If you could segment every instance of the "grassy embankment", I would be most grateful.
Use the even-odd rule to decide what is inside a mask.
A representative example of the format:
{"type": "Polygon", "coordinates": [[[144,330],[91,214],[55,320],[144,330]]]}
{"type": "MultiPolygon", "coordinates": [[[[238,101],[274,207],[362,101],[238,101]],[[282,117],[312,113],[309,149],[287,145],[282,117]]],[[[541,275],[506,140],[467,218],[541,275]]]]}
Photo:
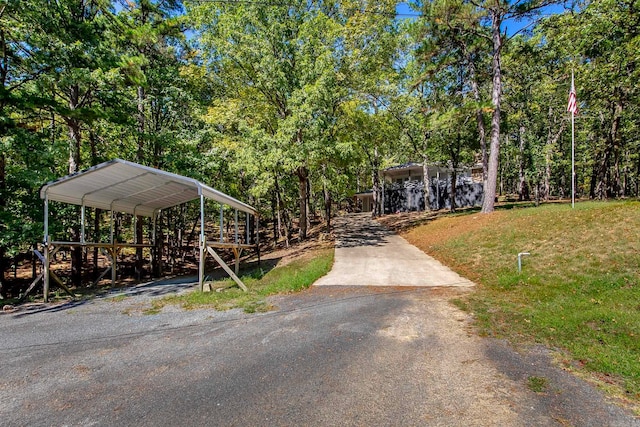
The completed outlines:
{"type": "Polygon", "coordinates": [[[242,281],[248,287],[248,292],[243,292],[239,287],[230,287],[235,283],[230,279],[226,279],[215,282],[211,285],[212,289],[225,288],[220,292],[204,292],[196,291],[154,300],[150,309],[145,312],[151,314],[159,312],[163,307],[169,304],[177,304],[186,309],[210,307],[219,310],[226,310],[234,308],[241,308],[248,312],[267,311],[271,309],[265,298],[271,295],[297,291],[307,288],[319,278],[323,276],[330,270],[333,263],[334,249],[322,249],[295,260],[283,266],[278,266],[265,273],[260,269],[249,272],[241,276],[242,281]]]}
{"type": "Polygon", "coordinates": [[[489,215],[474,213],[444,217],[404,233],[408,240],[480,285],[476,291],[457,303],[474,314],[481,333],[506,338],[519,343],[540,343],[562,350],[563,362],[572,369],[592,371],[606,385],[636,403],[640,402],[640,202],[586,202],[577,204],[573,211],[570,205],[544,205],[537,208],[502,210],[489,215]],[[530,256],[523,258],[522,273],[517,272],[517,256],[518,252],[531,252],[530,256]]]}

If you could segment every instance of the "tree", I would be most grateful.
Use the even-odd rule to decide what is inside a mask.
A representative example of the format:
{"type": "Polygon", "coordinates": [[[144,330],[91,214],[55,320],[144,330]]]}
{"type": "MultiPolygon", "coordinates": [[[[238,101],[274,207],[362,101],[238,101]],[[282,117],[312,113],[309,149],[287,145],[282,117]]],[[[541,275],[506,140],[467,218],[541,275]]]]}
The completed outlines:
{"type": "Polygon", "coordinates": [[[637,80],[639,76],[637,46],[639,33],[637,23],[640,15],[634,2],[615,2],[607,0],[599,0],[582,4],[579,13],[570,12],[547,19],[541,30],[551,47],[562,54],[561,58],[568,81],[571,69],[575,70],[581,112],[577,119],[577,141],[581,144],[586,144],[584,152],[584,166],[591,169],[582,180],[589,189],[589,194],[591,198],[624,197],[634,190],[630,184],[633,176],[637,177],[640,167],[638,156],[638,137],[636,128],[638,97],[637,80]]]}
{"type": "Polygon", "coordinates": [[[527,0],[512,2],[501,0],[487,0],[481,1],[469,0],[483,15],[481,22],[490,30],[490,34],[485,35],[480,32],[480,36],[490,39],[492,44],[491,67],[492,82],[491,95],[491,102],[493,110],[491,120],[490,145],[487,173],[484,189],[484,197],[482,209],[482,213],[488,213],[494,210],[499,162],[501,113],[502,93],[503,89],[502,85],[503,73],[501,59],[504,45],[509,39],[503,26],[504,21],[511,19],[515,20],[534,19],[536,14],[542,7],[552,4],[555,0],[527,0]]]}
{"type": "MultiPolygon", "coordinates": [[[[33,130],[38,128],[33,119],[36,110],[47,103],[46,98],[33,89],[33,84],[51,69],[51,56],[49,40],[45,33],[52,29],[51,24],[45,17],[46,5],[42,2],[5,1],[0,3],[0,79],[2,83],[0,90],[0,273],[5,272],[7,251],[14,252],[21,249],[25,242],[33,242],[34,218],[39,205],[28,199],[38,187],[41,175],[35,171],[42,170],[42,165],[48,157],[46,150],[42,150],[33,135],[33,130]],[[34,156],[34,152],[41,152],[41,157],[34,156]]],[[[2,285],[3,277],[0,275],[0,297],[5,297],[5,292],[2,285]]]]}

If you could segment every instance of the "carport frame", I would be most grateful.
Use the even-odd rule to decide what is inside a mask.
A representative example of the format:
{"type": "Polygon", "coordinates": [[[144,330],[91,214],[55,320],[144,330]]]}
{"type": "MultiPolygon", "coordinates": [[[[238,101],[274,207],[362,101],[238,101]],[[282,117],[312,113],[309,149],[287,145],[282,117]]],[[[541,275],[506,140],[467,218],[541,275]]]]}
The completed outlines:
{"type": "Polygon", "coordinates": [[[200,224],[198,281],[201,291],[204,286],[204,276],[206,257],[209,253],[245,292],[246,287],[237,276],[239,269],[239,259],[243,249],[255,248],[260,260],[259,243],[259,214],[255,208],[194,179],[119,159],[114,159],[74,174],[68,175],[43,185],[39,193],[44,202],[44,269],[43,274],[44,300],[48,301],[50,279],[52,275],[50,271],[50,257],[62,247],[104,247],[110,254],[112,283],[116,281],[117,256],[120,249],[124,247],[153,247],[155,244],[133,243],[119,243],[115,242],[113,218],[115,212],[123,212],[133,215],[134,221],[138,215],[152,218],[155,238],[156,218],[162,210],[198,199],[200,200],[200,224]],[[81,206],[81,220],[80,241],[51,241],[49,233],[49,201],[54,201],[81,206]],[[107,210],[111,213],[110,239],[108,243],[85,241],[85,207],[107,210]],[[205,198],[220,203],[220,241],[207,240],[205,234],[205,198]],[[224,206],[235,208],[234,223],[234,242],[224,242],[223,236],[224,206]],[[235,272],[231,270],[213,248],[223,248],[232,249],[235,257],[235,272]],[[240,243],[238,229],[238,211],[246,212],[246,243],[240,243]],[[254,244],[250,244],[249,219],[251,215],[255,221],[255,233],[254,244]]]}

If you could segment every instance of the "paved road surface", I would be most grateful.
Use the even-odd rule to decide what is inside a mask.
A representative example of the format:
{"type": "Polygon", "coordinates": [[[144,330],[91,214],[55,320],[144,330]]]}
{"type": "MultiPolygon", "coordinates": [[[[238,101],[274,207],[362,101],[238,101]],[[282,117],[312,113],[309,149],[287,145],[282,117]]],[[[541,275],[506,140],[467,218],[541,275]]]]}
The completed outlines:
{"type": "Polygon", "coordinates": [[[472,331],[469,316],[448,303],[450,298],[473,289],[469,287],[359,287],[319,286],[298,294],[275,297],[272,301],[279,309],[265,314],[248,315],[237,311],[183,310],[172,306],[155,315],[142,314],[150,298],[166,293],[160,284],[143,293],[141,288],[123,298],[105,298],[56,306],[38,306],[0,315],[0,426],[29,426],[381,426],[640,426],[640,422],[627,412],[607,402],[598,391],[563,370],[551,366],[546,350],[537,348],[518,353],[501,341],[477,337],[472,331]],[[531,377],[544,378],[548,385],[543,393],[536,393],[526,386],[531,377]]]}
{"type": "Polygon", "coordinates": [[[336,246],[334,267],[330,273],[316,282],[316,286],[344,285],[351,286],[461,286],[466,287],[473,286],[473,283],[454,272],[386,228],[371,219],[371,213],[363,213],[340,217],[335,219],[336,246]]]}

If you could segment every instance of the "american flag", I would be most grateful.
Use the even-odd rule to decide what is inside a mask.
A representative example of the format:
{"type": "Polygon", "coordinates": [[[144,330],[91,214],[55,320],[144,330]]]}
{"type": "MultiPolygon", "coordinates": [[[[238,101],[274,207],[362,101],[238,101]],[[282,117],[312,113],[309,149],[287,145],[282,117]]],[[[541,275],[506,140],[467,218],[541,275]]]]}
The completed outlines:
{"type": "Polygon", "coordinates": [[[575,116],[576,115],[578,111],[576,95],[574,83],[573,74],[572,77],[571,88],[570,90],[567,109],[568,112],[575,116]]]}

